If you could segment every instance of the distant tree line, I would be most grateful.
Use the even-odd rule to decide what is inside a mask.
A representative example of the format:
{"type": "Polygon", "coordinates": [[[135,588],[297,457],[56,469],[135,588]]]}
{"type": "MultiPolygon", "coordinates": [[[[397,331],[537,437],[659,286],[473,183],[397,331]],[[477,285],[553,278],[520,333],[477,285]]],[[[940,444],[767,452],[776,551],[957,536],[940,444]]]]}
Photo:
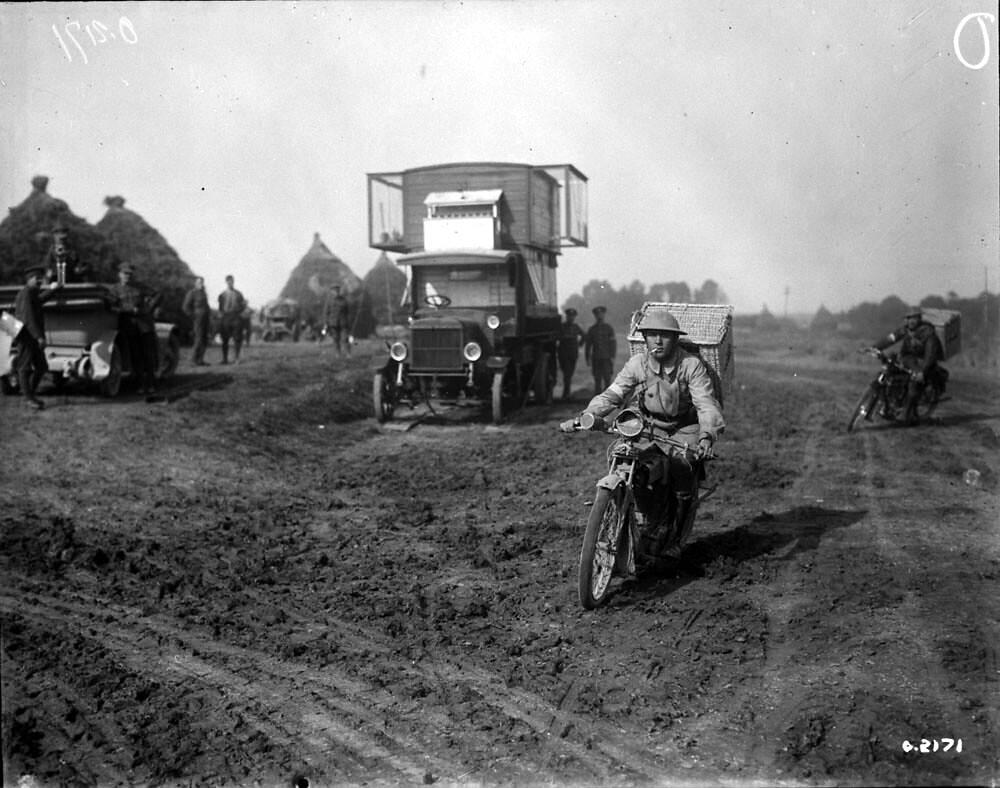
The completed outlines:
{"type": "Polygon", "coordinates": [[[637,280],[619,289],[614,288],[608,281],[594,279],[584,286],[581,293],[570,296],[563,304],[563,309],[574,308],[579,313],[578,322],[587,327],[591,321],[591,311],[598,306],[604,306],[607,310],[606,321],[617,330],[628,331],[632,314],[648,301],[675,303],[691,303],[716,304],[727,303],[727,297],[717,282],[708,278],[701,286],[693,291],[685,281],[673,281],[651,285],[648,289],[643,283],[637,280]]]}

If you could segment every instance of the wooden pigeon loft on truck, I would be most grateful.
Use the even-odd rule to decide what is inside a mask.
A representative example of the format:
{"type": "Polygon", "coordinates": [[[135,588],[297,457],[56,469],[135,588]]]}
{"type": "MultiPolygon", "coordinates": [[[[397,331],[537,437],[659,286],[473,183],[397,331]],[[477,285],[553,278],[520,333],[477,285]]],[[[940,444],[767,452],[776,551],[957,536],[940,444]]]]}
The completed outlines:
{"type": "Polygon", "coordinates": [[[562,247],[587,245],[587,178],[571,164],[538,166],[502,163],[462,163],[427,166],[394,173],[368,173],[369,245],[379,250],[403,253],[465,249],[485,249],[536,250],[547,255],[557,255],[562,247]]]}

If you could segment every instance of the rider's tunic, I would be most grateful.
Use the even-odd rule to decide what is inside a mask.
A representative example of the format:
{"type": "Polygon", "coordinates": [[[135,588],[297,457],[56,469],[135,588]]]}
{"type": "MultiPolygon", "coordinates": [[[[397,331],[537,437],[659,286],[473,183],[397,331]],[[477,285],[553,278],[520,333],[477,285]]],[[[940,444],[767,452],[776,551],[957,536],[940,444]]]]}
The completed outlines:
{"type": "MultiPolygon", "coordinates": [[[[691,530],[699,480],[704,477],[703,465],[692,465],[687,456],[679,456],[662,440],[668,437],[688,443],[693,449],[701,437],[709,437],[714,442],[724,430],[725,422],[706,366],[700,358],[676,345],[669,358],[660,363],[645,350],[631,357],[608,388],[590,401],[585,411],[604,417],[615,409],[628,406],[637,407],[653,425],[651,431],[632,443],[645,470],[643,481],[635,486],[636,524],[649,542],[641,550],[652,555],[664,554],[679,557],[680,549],[691,530]],[[676,515],[671,523],[669,502],[657,493],[659,481],[671,477],[677,504],[676,515]]],[[[616,443],[609,447],[609,452],[615,452],[616,443]]]]}
{"type": "Polygon", "coordinates": [[[598,416],[605,416],[614,410],[629,405],[633,397],[638,401],[634,403],[654,424],[653,438],[669,436],[695,444],[701,437],[708,436],[715,442],[724,429],[725,423],[707,368],[701,359],[678,346],[664,363],[658,362],[646,350],[631,357],[607,389],[593,398],[585,410],[598,416]]]}
{"type": "Polygon", "coordinates": [[[937,336],[934,326],[922,320],[915,329],[911,330],[905,325],[880,340],[875,345],[876,349],[884,349],[901,340],[900,360],[904,367],[912,371],[919,371],[927,375],[932,371],[937,362],[941,360],[943,355],[940,341],[937,336]]]}

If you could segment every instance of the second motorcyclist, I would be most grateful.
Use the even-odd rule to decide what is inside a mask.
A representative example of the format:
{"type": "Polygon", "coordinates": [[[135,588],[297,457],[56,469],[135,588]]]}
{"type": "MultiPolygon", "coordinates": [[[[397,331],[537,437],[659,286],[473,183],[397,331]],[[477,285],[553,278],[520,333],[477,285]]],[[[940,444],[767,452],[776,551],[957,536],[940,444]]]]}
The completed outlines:
{"type": "MultiPolygon", "coordinates": [[[[918,423],[917,404],[925,386],[929,383],[933,385],[939,393],[943,393],[948,373],[937,364],[943,357],[942,346],[933,325],[923,320],[921,308],[911,308],[904,316],[904,324],[900,327],[875,343],[874,347],[883,350],[900,341],[900,362],[911,374],[907,396],[904,419],[907,424],[914,425],[918,423]]],[[[891,418],[894,414],[887,412],[885,415],[891,418]]]]}
{"type": "MultiPolygon", "coordinates": [[[[703,457],[712,457],[715,444],[726,425],[706,366],[698,356],[682,348],[678,339],[684,334],[674,316],[664,306],[649,306],[636,329],[643,335],[645,349],[628,360],[609,387],[592,399],[583,412],[601,418],[636,399],[632,406],[637,407],[652,427],[639,445],[642,463],[647,475],[635,488],[638,526],[646,533],[647,551],[658,557],[678,558],[692,525],[700,465],[671,452],[663,438],[686,442],[703,457]],[[668,473],[677,492],[676,516],[671,517],[660,491],[668,473]],[[674,529],[664,527],[676,522],[674,529]]],[[[578,416],[559,425],[564,432],[579,428],[580,420],[578,416]]]]}

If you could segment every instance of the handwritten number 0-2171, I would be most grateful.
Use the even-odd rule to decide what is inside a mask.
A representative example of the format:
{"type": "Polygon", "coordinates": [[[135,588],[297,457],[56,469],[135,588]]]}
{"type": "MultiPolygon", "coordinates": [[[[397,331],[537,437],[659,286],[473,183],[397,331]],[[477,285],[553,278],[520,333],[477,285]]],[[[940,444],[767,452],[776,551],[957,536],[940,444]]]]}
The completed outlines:
{"type": "MultiPolygon", "coordinates": [[[[106,43],[109,39],[114,40],[116,36],[101,22],[95,20],[82,28],[88,36],[93,46],[106,43]]],[[[85,64],[89,62],[85,50],[74,33],[74,28],[78,34],[82,27],[79,21],[66,22],[63,28],[65,33],[80,54],[85,64]]],[[[128,18],[123,16],[118,19],[118,34],[122,40],[129,44],[137,43],[138,38],[132,23],[128,18]]],[[[56,25],[52,25],[52,29],[69,61],[72,62],[73,57],[62,35],[56,25]]]]}

